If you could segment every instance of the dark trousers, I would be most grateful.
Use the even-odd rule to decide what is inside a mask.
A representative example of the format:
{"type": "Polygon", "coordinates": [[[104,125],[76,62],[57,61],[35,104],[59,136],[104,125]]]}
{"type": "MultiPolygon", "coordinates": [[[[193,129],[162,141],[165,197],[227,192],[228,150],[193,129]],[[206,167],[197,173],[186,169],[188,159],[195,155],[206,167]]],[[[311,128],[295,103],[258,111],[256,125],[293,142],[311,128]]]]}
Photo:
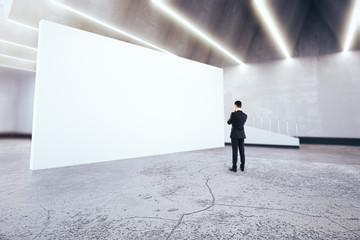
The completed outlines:
{"type": "Polygon", "coordinates": [[[240,156],[240,162],[241,160],[240,169],[242,169],[243,170],[245,166],[245,158],[244,143],[244,139],[240,138],[231,138],[232,148],[233,161],[233,165],[232,168],[235,169],[237,168],[237,162],[238,150],[239,148],[240,156]]]}

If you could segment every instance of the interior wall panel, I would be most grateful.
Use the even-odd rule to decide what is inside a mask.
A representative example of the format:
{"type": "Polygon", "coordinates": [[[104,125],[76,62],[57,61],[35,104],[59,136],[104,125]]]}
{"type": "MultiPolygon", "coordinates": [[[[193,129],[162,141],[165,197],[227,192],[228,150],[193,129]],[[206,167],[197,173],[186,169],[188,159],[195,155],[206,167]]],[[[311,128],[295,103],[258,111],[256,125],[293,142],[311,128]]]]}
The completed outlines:
{"type": "Polygon", "coordinates": [[[308,137],[360,138],[360,109],[357,104],[360,100],[359,94],[360,90],[360,51],[354,51],[327,55],[319,57],[298,58],[229,68],[224,68],[225,118],[232,109],[234,100],[239,99],[243,101],[244,111],[248,113],[248,125],[277,132],[279,123],[281,133],[287,133],[286,122],[288,122],[289,134],[308,137]],[[296,133],[296,123],[299,126],[296,133]]]}

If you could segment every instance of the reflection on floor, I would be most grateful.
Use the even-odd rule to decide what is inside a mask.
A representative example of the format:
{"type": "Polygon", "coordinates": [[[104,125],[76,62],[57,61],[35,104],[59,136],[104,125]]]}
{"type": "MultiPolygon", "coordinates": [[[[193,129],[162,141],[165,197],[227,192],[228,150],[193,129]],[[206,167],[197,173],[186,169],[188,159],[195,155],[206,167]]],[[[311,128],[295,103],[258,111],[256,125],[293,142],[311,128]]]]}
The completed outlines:
{"type": "Polygon", "coordinates": [[[54,169],[35,171],[29,171],[30,140],[6,140],[2,139],[0,145],[0,239],[360,239],[360,147],[302,145],[300,149],[287,149],[246,147],[247,162],[245,172],[229,172],[231,151],[230,147],[188,152],[54,169]]]}

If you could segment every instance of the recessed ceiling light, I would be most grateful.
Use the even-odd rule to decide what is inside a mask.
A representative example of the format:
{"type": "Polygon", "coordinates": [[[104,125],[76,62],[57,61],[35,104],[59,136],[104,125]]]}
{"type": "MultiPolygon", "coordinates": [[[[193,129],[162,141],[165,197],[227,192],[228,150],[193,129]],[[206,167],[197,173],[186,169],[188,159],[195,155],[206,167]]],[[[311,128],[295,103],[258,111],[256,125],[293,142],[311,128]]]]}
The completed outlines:
{"type": "Polygon", "coordinates": [[[1,57],[4,57],[13,59],[17,60],[24,61],[32,63],[36,63],[36,61],[28,59],[21,58],[8,55],[4,54],[0,54],[1,57]]]}
{"type": "Polygon", "coordinates": [[[271,34],[276,44],[286,58],[290,58],[291,57],[288,50],[287,46],[285,43],[283,35],[281,34],[278,26],[276,26],[275,20],[274,16],[267,5],[266,0],[254,0],[255,5],[258,12],[263,22],[263,23],[271,34]]]}
{"type": "Polygon", "coordinates": [[[218,43],[193,24],[178,13],[165,4],[163,1],[159,0],[153,0],[151,1],[155,4],[161,9],[172,17],[181,24],[192,31],[204,40],[219,50],[228,57],[229,57],[235,61],[240,64],[243,64],[243,62],[218,43]]]}
{"type": "Polygon", "coordinates": [[[11,19],[6,19],[6,21],[13,23],[26,28],[36,31],[38,31],[38,28],[22,23],[11,19]]]}
{"type": "Polygon", "coordinates": [[[353,3],[353,5],[350,11],[351,11],[350,15],[350,19],[349,19],[347,31],[344,46],[344,51],[349,51],[353,43],[354,38],[356,34],[357,26],[360,22],[360,0],[354,0],[353,3]]]}
{"type": "Polygon", "coordinates": [[[0,42],[6,43],[9,44],[16,46],[17,46],[29,49],[36,51],[37,51],[37,49],[33,47],[28,46],[21,44],[5,40],[1,39],[0,38],[0,42]]]}
{"type": "Polygon", "coordinates": [[[122,30],[108,24],[91,16],[73,8],[66,5],[55,0],[50,0],[50,1],[63,8],[68,10],[69,11],[78,15],[94,22],[102,26],[110,29],[128,37],[134,40],[152,48],[159,50],[159,51],[171,54],[173,54],[161,48],[139,38],[122,30]]]}

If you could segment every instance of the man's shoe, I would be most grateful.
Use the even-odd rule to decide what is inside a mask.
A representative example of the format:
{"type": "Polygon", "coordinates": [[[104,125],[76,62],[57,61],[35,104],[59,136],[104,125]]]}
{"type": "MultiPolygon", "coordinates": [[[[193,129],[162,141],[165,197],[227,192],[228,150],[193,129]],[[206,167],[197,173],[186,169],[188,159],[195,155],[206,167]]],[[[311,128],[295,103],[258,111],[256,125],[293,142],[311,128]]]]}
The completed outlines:
{"type": "Polygon", "coordinates": [[[241,171],[244,172],[244,168],[240,168],[241,171]]]}
{"type": "Polygon", "coordinates": [[[237,169],[235,168],[236,169],[232,168],[229,168],[230,171],[237,172],[237,169]]]}

